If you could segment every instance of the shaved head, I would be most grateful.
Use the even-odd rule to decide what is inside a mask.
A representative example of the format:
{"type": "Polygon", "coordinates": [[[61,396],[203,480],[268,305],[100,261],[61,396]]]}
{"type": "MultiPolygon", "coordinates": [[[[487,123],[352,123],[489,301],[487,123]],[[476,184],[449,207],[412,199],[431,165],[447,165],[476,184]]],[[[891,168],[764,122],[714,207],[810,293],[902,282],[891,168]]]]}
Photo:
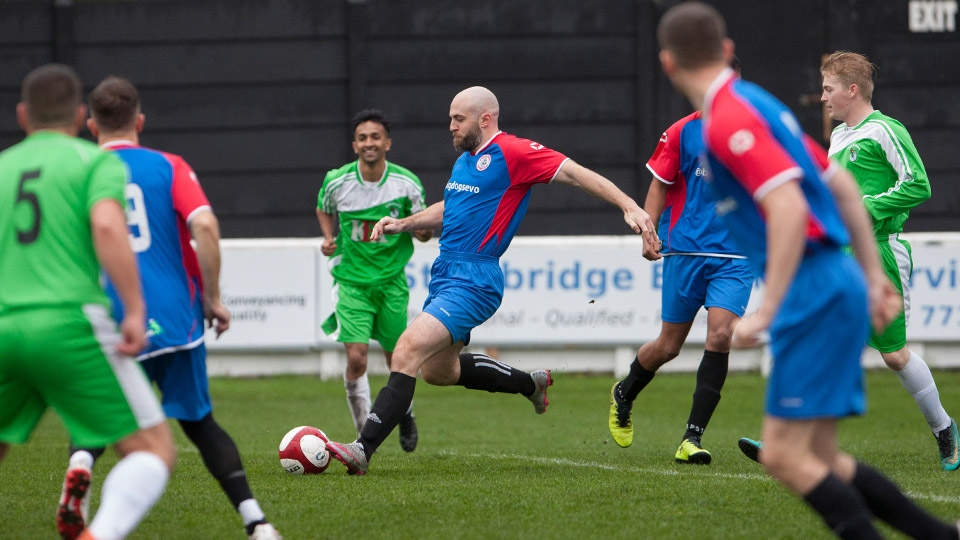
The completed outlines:
{"type": "Polygon", "coordinates": [[[499,115],[499,104],[497,98],[489,89],[479,86],[475,86],[466,89],[457,94],[454,98],[451,106],[472,114],[478,116],[484,113],[489,113],[496,119],[499,115]]]}
{"type": "Polygon", "coordinates": [[[473,152],[481,146],[498,132],[499,104],[497,98],[489,89],[479,86],[474,86],[461,91],[453,99],[450,106],[450,127],[453,138],[453,145],[456,150],[473,152]]]}

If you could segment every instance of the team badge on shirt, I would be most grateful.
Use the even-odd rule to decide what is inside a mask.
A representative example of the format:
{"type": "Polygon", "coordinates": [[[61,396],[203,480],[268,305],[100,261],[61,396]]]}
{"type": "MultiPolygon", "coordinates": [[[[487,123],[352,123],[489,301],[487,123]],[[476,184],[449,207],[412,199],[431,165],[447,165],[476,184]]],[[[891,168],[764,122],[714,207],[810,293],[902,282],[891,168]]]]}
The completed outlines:
{"type": "Polygon", "coordinates": [[[482,171],[486,169],[490,164],[492,160],[491,156],[489,154],[485,154],[479,158],[476,164],[476,168],[478,171],[482,171]]]}
{"type": "Polygon", "coordinates": [[[730,151],[735,155],[742,155],[751,149],[755,143],[755,137],[749,129],[741,129],[735,133],[729,138],[728,143],[730,151]]]}
{"type": "Polygon", "coordinates": [[[860,150],[859,146],[855,144],[849,148],[849,161],[852,162],[856,162],[858,154],[860,150]]]}

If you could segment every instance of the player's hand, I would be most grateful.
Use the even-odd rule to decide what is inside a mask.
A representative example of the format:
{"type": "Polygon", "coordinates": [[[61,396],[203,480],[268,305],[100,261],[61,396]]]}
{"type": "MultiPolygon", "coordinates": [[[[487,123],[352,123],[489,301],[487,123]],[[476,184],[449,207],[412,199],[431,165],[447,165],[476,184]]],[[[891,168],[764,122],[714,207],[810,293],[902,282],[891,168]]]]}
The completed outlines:
{"type": "Polygon", "coordinates": [[[660,251],[662,248],[662,241],[657,238],[654,241],[653,245],[648,245],[647,242],[644,242],[642,255],[646,259],[652,261],[658,260],[662,258],[660,251]]]}
{"type": "Polygon", "coordinates": [[[324,240],[321,246],[321,251],[324,255],[329,257],[335,253],[336,249],[336,239],[331,240],[325,239],[324,240]]]}
{"type": "Polygon", "coordinates": [[[644,253],[646,254],[648,250],[659,252],[659,248],[660,242],[657,234],[655,225],[647,212],[638,207],[636,207],[625,212],[624,219],[634,232],[640,234],[642,238],[644,247],[644,253]]]}
{"type": "Polygon", "coordinates": [[[140,354],[147,345],[146,331],[143,313],[125,316],[120,325],[121,342],[117,344],[116,351],[121,354],[126,356],[135,357],[140,354]]]}
{"type": "Polygon", "coordinates": [[[427,242],[432,238],[433,234],[433,230],[417,230],[412,233],[416,239],[422,242],[427,242]]]}
{"type": "Polygon", "coordinates": [[[218,301],[212,302],[205,302],[203,307],[204,315],[208,328],[213,328],[216,334],[216,338],[219,338],[221,334],[229,329],[231,316],[230,311],[218,301]]]}
{"type": "Polygon", "coordinates": [[[385,216],[378,221],[374,226],[370,237],[372,241],[377,241],[383,234],[396,234],[403,231],[400,225],[400,220],[396,218],[388,216],[385,216]]]}
{"type": "Polygon", "coordinates": [[[735,325],[731,341],[731,347],[737,349],[755,348],[761,346],[769,341],[769,336],[768,329],[771,322],[769,318],[764,316],[758,312],[747,316],[742,319],[735,325]]]}
{"type": "Polygon", "coordinates": [[[868,288],[871,323],[876,332],[880,333],[887,328],[900,313],[903,308],[902,298],[888,278],[882,272],[877,276],[869,281],[869,290],[868,288]]]}

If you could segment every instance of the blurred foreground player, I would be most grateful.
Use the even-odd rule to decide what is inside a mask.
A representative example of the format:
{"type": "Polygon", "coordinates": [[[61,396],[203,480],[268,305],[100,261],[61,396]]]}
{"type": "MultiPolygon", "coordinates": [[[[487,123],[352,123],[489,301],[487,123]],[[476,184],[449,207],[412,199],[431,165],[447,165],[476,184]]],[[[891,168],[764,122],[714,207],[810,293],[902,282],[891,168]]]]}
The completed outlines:
{"type": "Polygon", "coordinates": [[[940,521],[912,502],[882,474],[837,449],[837,419],[864,413],[865,400],[860,359],[870,321],[878,331],[887,326],[900,310],[899,296],[881,268],[869,222],[853,178],[829,160],[825,151],[804,134],[788,109],[763,89],[736,78],[728,63],[733,54],[733,42],[727,38],[724,18],[713,8],[701,2],[687,2],[667,10],[658,26],[661,66],[673,85],[702,111],[710,181],[718,200],[718,209],[758,274],[764,276],[765,290],[758,311],[742,319],[734,331],[733,346],[759,346],[768,331],[773,363],[768,385],[761,461],[769,473],[818,512],[832,532],[842,538],[882,538],[871,521],[875,516],[913,538],[958,539],[957,527],[940,521]],[[851,244],[857,260],[843,251],[846,244],[851,244]]]}
{"type": "Polygon", "coordinates": [[[25,443],[49,405],[58,413],[72,439],[86,446],[114,445],[121,458],[105,478],[100,508],[88,528],[60,521],[67,508],[77,510],[90,482],[89,471],[72,470],[65,480],[63,503],[57,513],[59,531],[64,538],[120,539],[129,535],[163,494],[176,458],[172,435],[149,383],[133,357],[145,346],[145,310],[135,258],[128,241],[123,206],[127,170],[117,157],[76,136],[87,114],[81,102],[81,82],[73,70],[60,64],[48,64],[29,72],[22,85],[22,102],[17,105],[17,118],[28,137],[0,154],[0,204],[8,210],[0,214],[0,365],[0,458],[10,443],[25,443]],[[124,316],[116,321],[109,316],[109,302],[100,283],[101,267],[114,284],[116,299],[124,307],[124,316]]]}

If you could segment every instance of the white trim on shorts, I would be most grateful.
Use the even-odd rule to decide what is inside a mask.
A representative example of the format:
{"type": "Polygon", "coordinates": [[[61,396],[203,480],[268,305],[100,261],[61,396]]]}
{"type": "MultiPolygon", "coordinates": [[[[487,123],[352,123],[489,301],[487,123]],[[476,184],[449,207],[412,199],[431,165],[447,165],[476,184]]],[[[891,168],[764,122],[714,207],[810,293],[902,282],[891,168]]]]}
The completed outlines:
{"type": "Polygon", "coordinates": [[[898,241],[899,235],[895,233],[888,236],[886,241],[889,245],[897,263],[901,283],[904,317],[904,324],[908,326],[910,314],[910,307],[911,303],[909,282],[912,271],[912,263],[910,254],[904,245],[898,241]]]}
{"type": "Polygon", "coordinates": [[[106,306],[98,304],[84,304],[82,310],[92,327],[94,336],[106,358],[129,405],[139,428],[144,429],[150,428],[166,421],[166,417],[150,383],[136,359],[118,354],[115,347],[120,341],[120,335],[117,330],[116,323],[110,316],[106,306]]]}

